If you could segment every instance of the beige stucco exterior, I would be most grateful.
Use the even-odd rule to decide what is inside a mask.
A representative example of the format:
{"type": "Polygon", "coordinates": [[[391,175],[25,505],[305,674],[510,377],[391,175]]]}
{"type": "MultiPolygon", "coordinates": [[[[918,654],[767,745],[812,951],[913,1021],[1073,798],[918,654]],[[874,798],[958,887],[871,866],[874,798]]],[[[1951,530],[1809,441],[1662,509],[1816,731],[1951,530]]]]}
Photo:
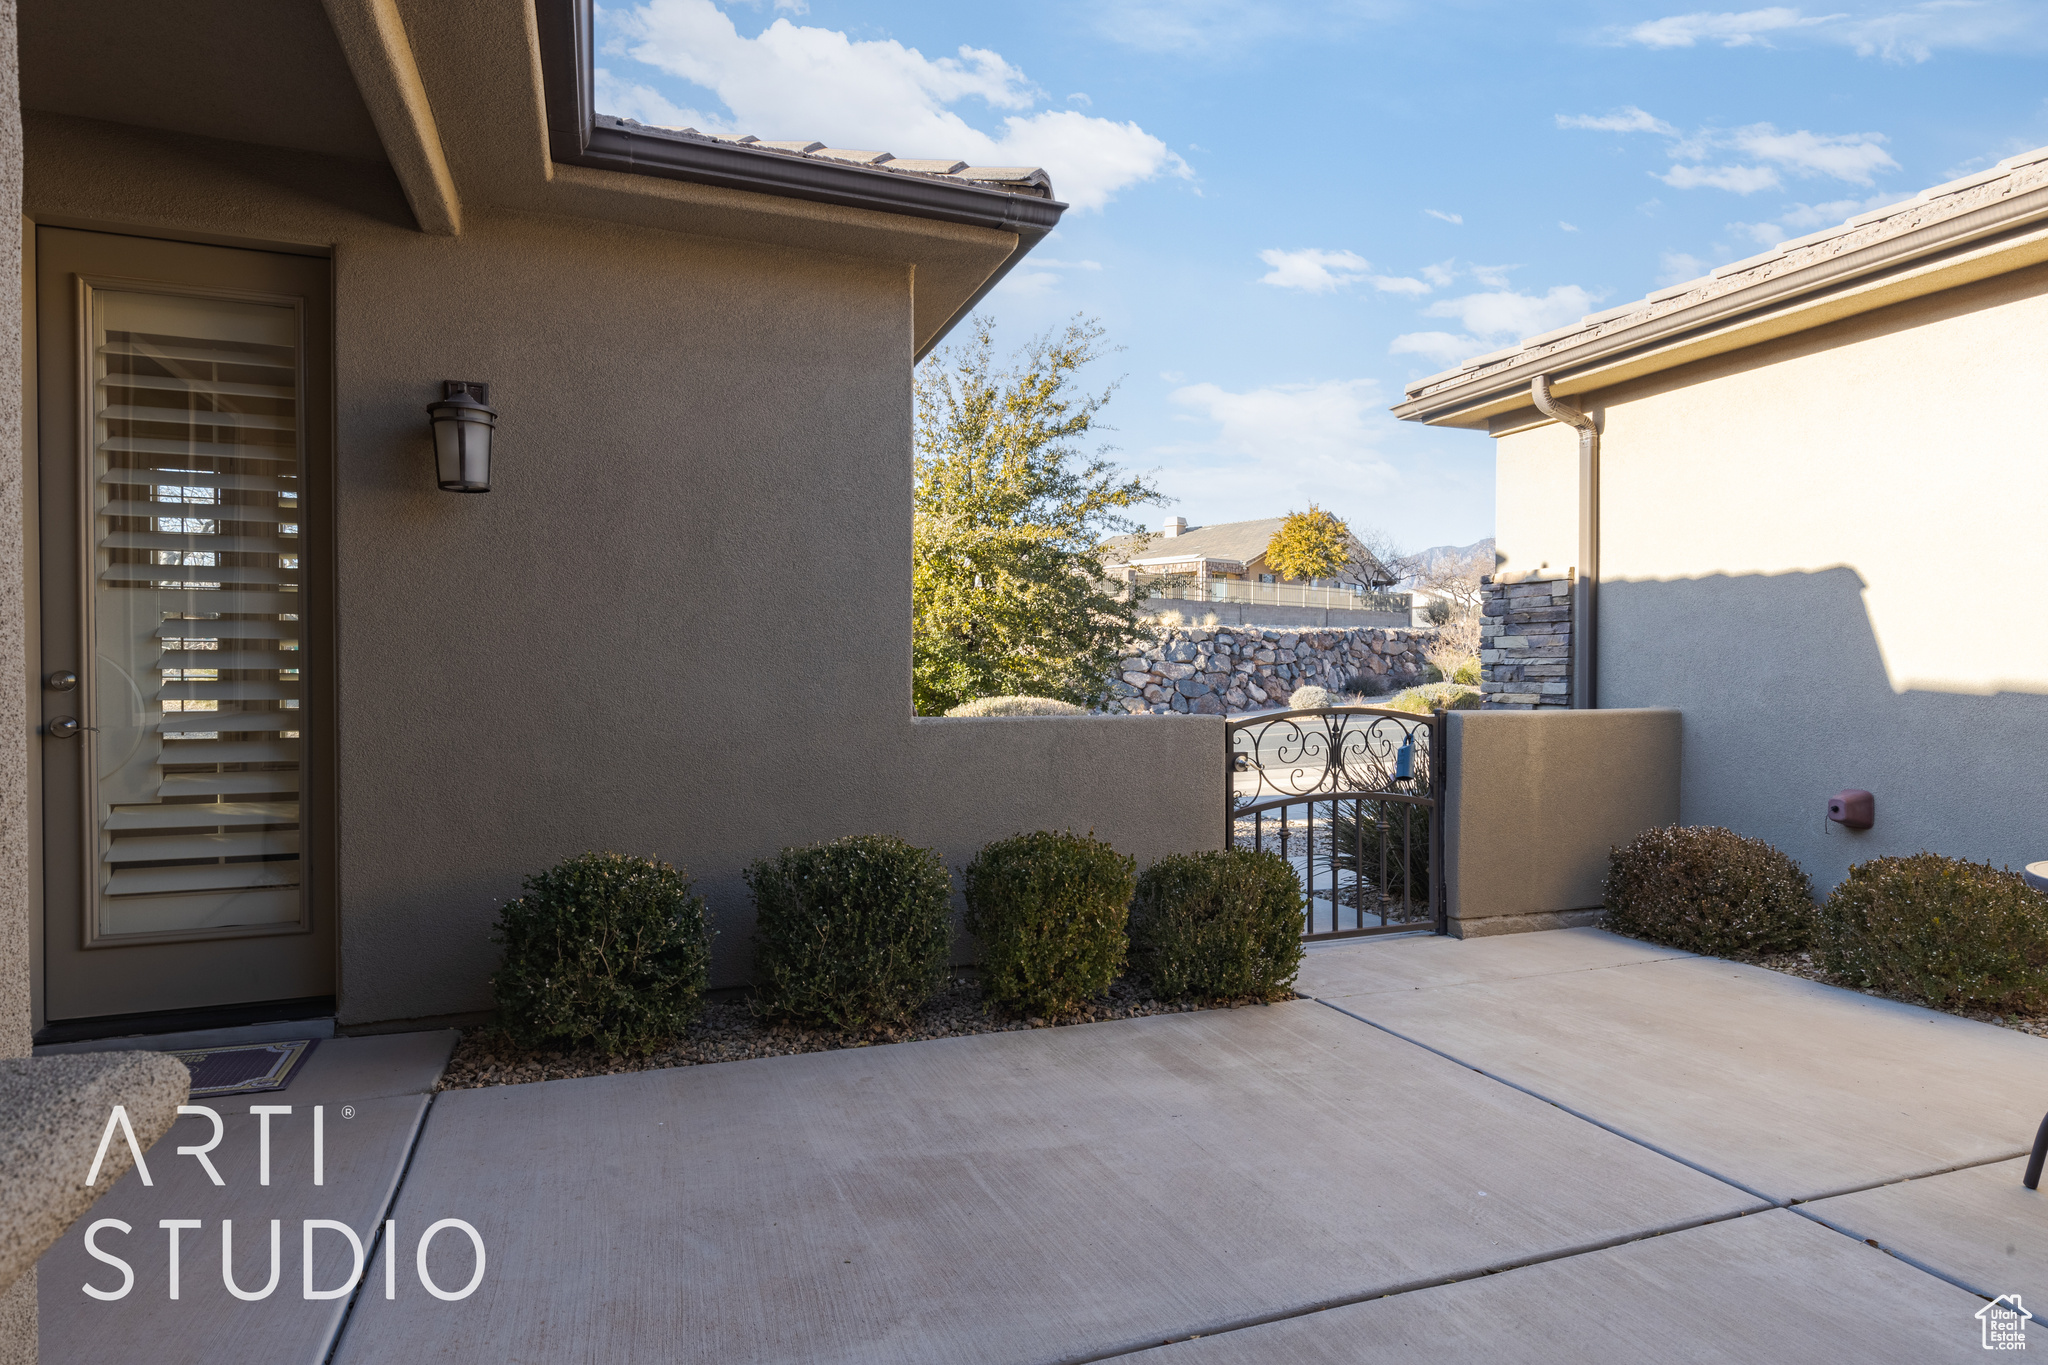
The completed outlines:
{"type": "MultiPolygon", "coordinates": [[[[2017,866],[2048,855],[2048,822],[2040,814],[2040,758],[2048,749],[2048,643],[2024,607],[2048,500],[2036,387],[2048,355],[2048,267],[2028,266],[1572,398],[1602,422],[1599,705],[1678,708],[1685,716],[1681,817],[1688,824],[1723,824],[1784,846],[1826,890],[1854,860],[1923,850],[2017,866]],[[1850,786],[1877,794],[1877,825],[1852,834],[1823,820],[1827,796],[1850,786]]],[[[1498,541],[1509,571],[1573,563],[1578,539],[1575,434],[1558,425],[1497,421],[1498,541]]]]}
{"type": "Polygon", "coordinates": [[[1221,721],[1204,718],[914,722],[909,691],[912,357],[1018,247],[1009,232],[549,163],[526,3],[330,6],[372,56],[401,10],[418,66],[370,102],[380,130],[412,150],[393,165],[29,110],[25,211],[36,223],[313,254],[331,259],[335,310],[337,783],[338,1011],[344,1027],[468,1015],[490,1007],[491,919],[525,874],[588,848],[656,855],[687,868],[718,925],[713,984],[746,979],[750,914],[741,869],[781,847],[862,831],[896,832],[961,864],[984,842],[1029,828],[1086,828],[1142,859],[1221,841],[1221,721]],[[423,407],[451,377],[489,380],[499,419],[491,494],[458,498],[435,489],[423,407]],[[405,112],[422,89],[432,102],[431,128],[405,112]]]}

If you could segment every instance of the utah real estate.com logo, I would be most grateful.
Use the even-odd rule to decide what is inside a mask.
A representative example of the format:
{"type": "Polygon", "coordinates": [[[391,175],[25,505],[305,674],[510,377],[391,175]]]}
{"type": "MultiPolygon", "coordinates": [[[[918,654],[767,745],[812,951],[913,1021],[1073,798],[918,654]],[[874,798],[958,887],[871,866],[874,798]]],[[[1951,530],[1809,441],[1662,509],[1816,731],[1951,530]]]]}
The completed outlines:
{"type": "MultiPolygon", "coordinates": [[[[485,1246],[479,1230],[464,1220],[446,1217],[427,1227],[416,1247],[415,1268],[421,1286],[439,1301],[458,1301],[470,1297],[482,1283],[486,1268],[485,1246]],[[445,1231],[464,1233],[474,1248],[474,1269],[470,1281],[460,1289],[442,1288],[428,1273],[428,1248],[437,1234],[445,1231]]],[[[302,1297],[306,1300],[336,1300],[352,1294],[363,1280],[369,1248],[349,1224],[333,1219],[305,1219],[301,1224],[302,1297]],[[315,1233],[342,1236],[350,1250],[354,1268],[339,1286],[315,1288],[315,1233]]],[[[101,1218],[91,1223],[84,1236],[84,1248],[91,1257],[118,1270],[122,1282],[112,1289],[83,1284],[83,1294],[104,1302],[124,1299],[136,1286],[133,1266],[98,1243],[99,1237],[134,1233],[133,1226],[117,1218],[101,1218]]],[[[267,1299],[279,1286],[282,1267],[282,1219],[269,1219],[270,1277],[261,1289],[242,1288],[234,1279],[233,1221],[221,1220],[221,1275],[228,1292],[241,1301],[267,1299]]],[[[84,1184],[89,1188],[96,1184],[116,1134],[125,1140],[141,1185],[154,1185],[124,1106],[113,1106],[84,1184]]],[[[205,1117],[212,1125],[212,1138],[203,1144],[176,1147],[176,1156],[194,1158],[215,1187],[227,1184],[208,1156],[222,1142],[225,1126],[219,1113],[206,1105],[179,1105],[177,1115],[205,1117]]],[[[180,1299],[180,1232],[203,1230],[203,1220],[172,1218],[159,1221],[158,1228],[168,1233],[167,1297],[180,1299]]],[[[271,1119],[293,1113],[289,1105],[254,1105],[248,1111],[259,1119],[259,1185],[271,1185],[271,1119]]],[[[382,1230],[385,1253],[384,1298],[397,1298],[397,1223],[386,1219],[382,1230]]],[[[312,1106],[312,1184],[324,1186],[325,1106],[312,1106]]],[[[343,1105],[342,1118],[354,1118],[354,1105],[343,1105]]]]}
{"type": "Polygon", "coordinates": [[[2023,1306],[2019,1293],[1999,1296],[1975,1314],[1982,1327],[1982,1345],[1985,1350],[2026,1350],[2025,1325],[2034,1316],[2023,1306]]]}

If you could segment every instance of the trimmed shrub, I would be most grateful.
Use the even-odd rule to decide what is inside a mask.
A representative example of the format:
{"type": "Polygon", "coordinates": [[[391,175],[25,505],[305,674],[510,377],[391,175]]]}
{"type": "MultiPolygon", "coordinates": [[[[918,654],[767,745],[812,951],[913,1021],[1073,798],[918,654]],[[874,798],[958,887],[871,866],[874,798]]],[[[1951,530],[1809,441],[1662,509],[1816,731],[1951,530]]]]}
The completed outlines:
{"type": "Polygon", "coordinates": [[[524,895],[501,906],[492,939],[503,947],[501,964],[491,979],[500,1022],[518,1043],[531,1047],[592,1045],[607,1052],[645,1051],[681,1033],[699,1012],[708,974],[710,938],[703,897],[690,894],[691,884],[680,871],[663,862],[592,851],[522,880],[524,895]]]}
{"type": "Polygon", "coordinates": [[[1703,954],[1727,957],[1746,957],[1803,950],[1809,945],[1815,916],[1809,878],[1790,857],[1764,841],[1743,837],[1725,828],[1672,826],[1649,830],[1624,847],[1613,849],[1604,886],[1605,928],[1619,934],[1703,954]]]}
{"type": "Polygon", "coordinates": [[[1910,857],[1882,857],[1854,866],[1820,907],[1814,955],[1825,971],[1881,992],[1942,1007],[2037,1013],[2048,1009],[2048,897],[2028,887],[2018,872],[1922,852],[1910,857]]]}
{"type": "Polygon", "coordinates": [[[765,1020],[854,1031],[908,1021],[946,981],[951,932],[951,878],[937,854],[890,835],[853,835],[803,848],[786,849],[774,858],[757,861],[744,872],[757,912],[754,940],[754,1009],[765,1020]]]}
{"type": "Polygon", "coordinates": [[[1042,831],[991,843],[963,870],[967,929],[979,939],[985,993],[991,1003],[1021,1014],[1055,1017],[1073,1012],[1083,1001],[1106,994],[1127,958],[1129,906],[1135,887],[1135,861],[1090,836],[1042,831]]]}
{"type": "Polygon", "coordinates": [[[1311,684],[1297,688],[1290,695],[1287,703],[1290,709],[1308,710],[1329,708],[1336,703],[1329,691],[1318,685],[1311,684]]]}
{"type": "Polygon", "coordinates": [[[1289,995],[1301,961],[1304,902],[1299,878],[1292,866],[1274,852],[1231,849],[1164,856],[1140,876],[1131,916],[1131,958],[1136,973],[1162,998],[1282,998],[1289,995]]]}
{"type": "Polygon", "coordinates": [[[1435,682],[1409,688],[1378,704],[1388,708],[1419,714],[1428,714],[1439,707],[1452,710],[1480,709],[1482,694],[1477,687],[1453,682],[1435,682]]]}
{"type": "Polygon", "coordinates": [[[1055,699],[1024,696],[998,696],[975,699],[953,707],[944,712],[946,717],[965,718],[1020,716],[1087,715],[1085,707],[1055,699]]]}

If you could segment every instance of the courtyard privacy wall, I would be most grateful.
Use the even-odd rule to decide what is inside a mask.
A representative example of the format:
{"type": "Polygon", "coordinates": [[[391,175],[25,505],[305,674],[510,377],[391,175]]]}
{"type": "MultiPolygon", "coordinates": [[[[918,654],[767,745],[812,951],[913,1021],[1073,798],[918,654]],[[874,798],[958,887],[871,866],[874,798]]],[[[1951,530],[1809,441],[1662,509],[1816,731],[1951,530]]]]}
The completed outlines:
{"type": "Polygon", "coordinates": [[[1444,856],[1449,929],[1460,938],[1597,923],[1611,850],[1656,827],[1676,823],[1679,813],[1681,716],[1672,709],[1456,711],[1447,713],[1447,785],[1444,856]]]}
{"type": "Polygon", "coordinates": [[[1284,705],[1295,689],[1314,684],[1332,692],[1346,691],[1352,679],[1371,679],[1387,692],[1425,680],[1423,653],[1436,634],[1428,630],[1372,628],[1309,630],[1251,627],[1171,628],[1152,644],[1122,660],[1122,672],[1112,686],[1111,711],[1223,715],[1284,705]]]}
{"type": "MultiPolygon", "coordinates": [[[[27,142],[30,215],[332,255],[337,333],[338,851],[339,1019],[344,1026],[466,1015],[490,1008],[491,921],[528,872],[594,848],[662,859],[689,875],[716,930],[711,986],[744,982],[752,911],[740,873],[756,857],[854,832],[895,833],[959,866],[990,840],[1038,827],[1089,830],[1143,861],[1221,842],[1221,722],[1192,717],[913,721],[910,690],[911,372],[920,319],[908,264],[847,254],[843,243],[912,233],[959,268],[994,269],[1015,245],[1008,234],[784,200],[788,242],[772,246],[662,229],[685,211],[725,212],[733,193],[558,166],[546,214],[466,200],[460,238],[422,235],[388,171],[358,163],[30,113],[27,142]],[[423,410],[446,377],[488,380],[499,417],[491,493],[461,498],[435,489],[423,410]],[[577,204],[638,215],[639,225],[563,217],[577,204]]],[[[533,112],[473,119],[501,136],[449,144],[456,180],[474,188],[516,155],[545,156],[533,112]]],[[[436,99],[486,101],[522,87],[495,67],[469,76],[426,69],[436,99]]],[[[496,33],[458,34],[447,50],[485,64],[526,50],[496,33]]]]}
{"type": "MultiPolygon", "coordinates": [[[[2048,751],[2048,635],[2032,626],[2022,596],[2037,574],[2039,528],[2048,513],[2048,466],[2040,458],[2037,378],[2048,361],[2048,266],[2030,266],[1571,399],[1602,422],[1598,701],[1604,707],[1676,707],[1685,714],[1681,813],[1685,825],[1721,825],[1783,848],[1826,894],[1856,861],[1929,852],[2016,868],[2048,856],[2040,812],[2041,756],[2048,751]],[[1875,826],[1853,833],[1823,819],[1828,797],[1848,787],[1876,794],[1875,826]],[[1930,552],[1968,565],[1964,578],[1930,566],[1930,552]]],[[[1549,423],[1521,426],[1498,440],[1499,545],[1507,573],[1563,571],[1576,556],[1577,434],[1549,423]]]]}

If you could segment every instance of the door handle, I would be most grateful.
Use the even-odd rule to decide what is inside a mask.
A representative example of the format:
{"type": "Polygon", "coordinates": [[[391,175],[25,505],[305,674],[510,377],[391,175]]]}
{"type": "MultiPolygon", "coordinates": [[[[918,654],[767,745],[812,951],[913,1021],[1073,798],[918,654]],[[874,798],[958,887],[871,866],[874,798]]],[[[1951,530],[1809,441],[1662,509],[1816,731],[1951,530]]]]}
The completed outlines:
{"type": "Polygon", "coordinates": [[[79,734],[81,730],[97,728],[82,726],[76,718],[67,715],[50,719],[44,727],[44,732],[51,737],[60,738],[71,738],[79,734]]]}

